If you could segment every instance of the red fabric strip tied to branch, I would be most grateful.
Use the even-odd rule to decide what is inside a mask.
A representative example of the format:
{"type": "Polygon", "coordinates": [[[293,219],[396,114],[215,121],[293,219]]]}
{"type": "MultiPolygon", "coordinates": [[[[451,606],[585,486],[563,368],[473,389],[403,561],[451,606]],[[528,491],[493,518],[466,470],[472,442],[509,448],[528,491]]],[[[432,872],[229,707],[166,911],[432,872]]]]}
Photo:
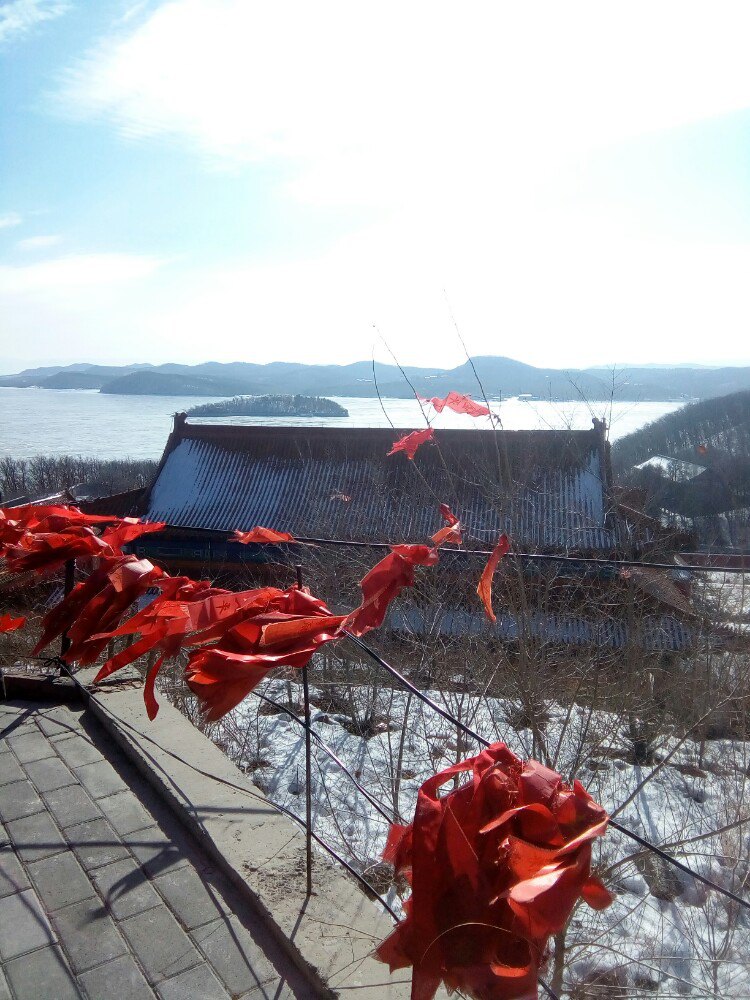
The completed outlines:
{"type": "Polygon", "coordinates": [[[20,629],[26,624],[26,617],[14,618],[9,614],[5,614],[0,617],[0,633],[8,633],[20,629]]]}
{"type": "Polygon", "coordinates": [[[34,650],[35,656],[55,638],[65,632],[72,643],[65,655],[66,662],[78,662],[81,666],[94,663],[111,638],[111,634],[135,600],[142,595],[164,576],[164,572],[147,560],[139,560],[134,554],[103,558],[100,566],[92,572],[86,580],[76,585],[68,595],[43,618],[43,635],[34,650]]]}
{"type": "Polygon", "coordinates": [[[496,743],[475,757],[447,769],[426,781],[420,789],[414,819],[408,827],[393,826],[384,855],[412,886],[405,917],[378,950],[378,957],[393,969],[412,967],[412,1000],[432,1000],[441,982],[479,1000],[530,1000],[536,998],[538,972],[546,957],[548,938],[563,928],[580,896],[597,909],[605,908],[613,898],[590,870],[592,841],[605,833],[608,816],[577,781],[570,788],[558,774],[535,761],[522,762],[502,743],[496,743]],[[441,796],[442,787],[461,772],[471,772],[469,781],[441,796]]]}
{"type": "Polygon", "coordinates": [[[434,431],[431,427],[424,430],[414,431],[397,440],[393,445],[387,456],[391,456],[400,452],[404,452],[409,460],[413,460],[417,450],[425,443],[434,439],[434,431]]]}
{"type": "Polygon", "coordinates": [[[488,416],[492,414],[489,408],[477,403],[467,395],[452,391],[444,398],[435,397],[428,399],[419,398],[423,402],[431,404],[438,413],[442,412],[445,407],[459,414],[465,414],[473,417],[488,416]]]}
{"type": "Polygon", "coordinates": [[[147,523],[134,518],[122,518],[84,514],[75,507],[37,507],[30,506],[4,509],[0,522],[0,552],[7,560],[9,569],[14,572],[34,570],[40,574],[58,569],[69,559],[120,556],[122,546],[145,534],[161,530],[166,526],[161,523],[147,523]],[[100,536],[95,529],[104,524],[108,525],[100,536]]]}
{"type": "MultiPolygon", "coordinates": [[[[313,597],[306,589],[292,587],[285,591],[268,588],[256,593],[264,595],[254,605],[243,610],[241,621],[222,633],[215,644],[197,649],[191,654],[186,671],[187,683],[200,700],[204,714],[210,720],[216,720],[238,705],[273,668],[282,666],[303,667],[320,646],[340,636],[346,616],[333,616],[322,600],[313,597]]],[[[195,635],[186,645],[204,644],[213,632],[209,629],[195,635]]]]}
{"type": "Polygon", "coordinates": [[[445,526],[437,532],[430,538],[435,547],[445,544],[462,545],[462,539],[461,527],[459,519],[454,515],[449,506],[445,504],[441,504],[439,510],[442,517],[445,522],[445,526]]]}
{"type": "Polygon", "coordinates": [[[510,544],[507,535],[501,535],[490,556],[481,575],[477,588],[477,592],[484,606],[487,617],[493,622],[497,621],[492,605],[492,580],[500,560],[509,552],[510,544]]]}
{"type": "Polygon", "coordinates": [[[232,540],[244,544],[256,543],[257,544],[268,544],[288,542],[295,542],[294,536],[286,532],[281,532],[256,525],[256,527],[247,532],[235,531],[232,540]]]}
{"type": "Polygon", "coordinates": [[[372,568],[361,582],[363,603],[346,618],[345,628],[354,635],[360,636],[382,624],[389,605],[405,587],[413,586],[415,578],[415,567],[419,565],[427,566],[435,564],[439,558],[438,549],[425,545],[405,545],[391,545],[391,552],[372,568]]]}

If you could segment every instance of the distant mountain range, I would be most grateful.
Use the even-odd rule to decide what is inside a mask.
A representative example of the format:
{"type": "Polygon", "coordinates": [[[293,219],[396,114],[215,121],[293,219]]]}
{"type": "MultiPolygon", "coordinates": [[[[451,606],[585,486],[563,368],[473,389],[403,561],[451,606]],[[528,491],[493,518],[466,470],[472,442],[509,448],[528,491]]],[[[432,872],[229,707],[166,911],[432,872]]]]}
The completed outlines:
{"type": "MultiPolygon", "coordinates": [[[[379,391],[383,397],[409,398],[413,388],[423,396],[444,395],[450,390],[482,396],[471,362],[452,369],[405,367],[402,373],[396,365],[375,364],[376,385],[370,360],[342,366],[274,362],[263,365],[243,362],[223,363],[212,362],[191,366],[173,363],[156,366],[144,364],[117,367],[86,364],[28,369],[14,375],[0,376],[0,386],[57,389],[93,389],[112,394],[175,396],[184,395],[219,397],[276,393],[333,396],[375,397],[379,391]]],[[[649,365],[618,368],[613,379],[612,370],[601,367],[565,370],[535,367],[509,358],[486,356],[472,359],[487,396],[497,399],[525,394],[538,399],[567,400],[583,397],[590,400],[657,401],[708,398],[750,388],[750,367],[656,367],[649,365]]]]}

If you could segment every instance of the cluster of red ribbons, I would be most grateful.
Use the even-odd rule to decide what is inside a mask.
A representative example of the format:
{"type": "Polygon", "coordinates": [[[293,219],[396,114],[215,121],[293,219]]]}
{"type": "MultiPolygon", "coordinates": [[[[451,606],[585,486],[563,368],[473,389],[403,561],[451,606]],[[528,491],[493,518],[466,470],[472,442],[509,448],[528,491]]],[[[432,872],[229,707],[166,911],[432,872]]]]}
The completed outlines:
{"type": "MultiPolygon", "coordinates": [[[[209,719],[218,719],[240,703],[272,669],[280,666],[304,667],[320,646],[349,634],[360,636],[382,624],[390,604],[405,587],[414,586],[416,567],[433,565],[440,559],[436,543],[429,545],[393,545],[389,553],[367,573],[361,582],[362,600],[358,607],[347,615],[333,615],[326,605],[303,588],[293,587],[285,591],[270,588],[233,595],[235,599],[248,602],[229,620],[222,620],[220,627],[202,631],[183,644],[188,647],[200,647],[191,653],[187,668],[187,683],[200,700],[209,719]]],[[[453,532],[457,521],[446,506],[453,532]]]]}
{"type": "MultiPolygon", "coordinates": [[[[431,1000],[441,982],[481,1000],[519,1000],[536,996],[537,973],[545,957],[548,937],[563,927],[580,895],[595,908],[607,906],[611,896],[590,872],[591,842],[605,831],[607,816],[576,781],[572,789],[554,772],[533,761],[524,764],[502,744],[493,745],[478,756],[446,770],[422,784],[412,825],[393,826],[384,855],[412,885],[405,918],[377,952],[392,969],[413,966],[412,1000],[431,1000]],[[442,796],[439,789],[455,776],[469,770],[472,780],[442,796]]],[[[45,616],[36,654],[64,633],[71,643],[64,659],[82,665],[94,663],[112,639],[131,637],[132,644],[106,661],[96,676],[98,682],[146,653],[158,653],[143,690],[149,718],[156,716],[155,679],[164,659],[188,652],[187,681],[209,719],[216,720],[232,709],[276,666],[303,667],[319,647],[348,633],[359,636],[381,625],[392,599],[415,582],[416,568],[437,563],[441,544],[462,544],[460,521],[446,504],[440,506],[444,526],[432,536],[431,545],[397,545],[363,577],[361,604],[349,614],[335,615],[305,588],[262,588],[236,593],[185,577],[173,577],[147,560],[121,552],[121,546],[163,526],[125,518],[88,516],[75,508],[32,506],[0,511],[0,554],[15,571],[54,571],[72,558],[91,558],[93,570],[45,616]],[[126,618],[134,603],[149,592],[156,594],[145,607],[126,618]]],[[[500,559],[508,550],[508,539],[501,535],[483,573],[477,590],[492,620],[491,581],[500,559]]],[[[271,544],[295,540],[289,534],[258,527],[235,536],[239,542],[271,544]]],[[[0,633],[20,628],[25,619],[0,616],[0,633]]]]}
{"type": "MultiPolygon", "coordinates": [[[[29,506],[0,511],[0,553],[15,572],[33,569],[40,573],[57,570],[69,559],[84,557],[97,560],[90,574],[44,616],[42,635],[33,652],[36,656],[64,633],[71,642],[64,659],[82,666],[94,663],[112,640],[129,637],[132,643],[106,661],[96,676],[98,682],[150,652],[159,654],[145,678],[144,698],[150,719],[159,711],[155,695],[155,679],[165,659],[188,651],[187,681],[209,719],[217,719],[236,706],[274,667],[303,667],[319,647],[348,633],[359,636],[382,625],[390,603],[407,587],[414,586],[416,567],[436,564],[441,544],[462,544],[460,521],[445,503],[439,509],[445,525],[432,536],[430,545],[397,545],[361,579],[361,605],[346,615],[335,615],[305,588],[260,588],[237,593],[184,577],[173,577],[149,561],[122,552],[120,547],[147,533],[161,530],[165,525],[128,518],[88,515],[75,508],[29,506]],[[126,618],[134,603],[150,591],[156,594],[146,607],[126,618]]],[[[235,532],[236,542],[270,544],[295,541],[291,534],[257,526],[248,532],[235,532]]],[[[24,620],[0,619],[1,632],[19,628],[24,620]]],[[[502,552],[500,544],[490,561],[495,567],[502,552]]]]}
{"type": "Polygon", "coordinates": [[[534,761],[522,762],[502,743],[496,743],[475,757],[445,770],[422,784],[412,825],[392,827],[384,855],[411,884],[411,896],[405,905],[406,917],[378,949],[378,957],[393,969],[412,966],[412,1000],[431,1000],[441,983],[481,1000],[529,1000],[537,997],[537,975],[546,957],[548,938],[563,929],[580,896],[595,909],[605,908],[613,899],[600,881],[591,875],[592,840],[604,834],[609,817],[576,780],[571,789],[557,773],[534,761]],[[469,781],[441,796],[440,789],[461,772],[472,772],[469,781]]]}
{"type": "Polygon", "coordinates": [[[83,557],[112,557],[121,554],[120,547],[148,532],[162,530],[165,525],[156,523],[148,524],[133,518],[87,515],[76,508],[27,505],[0,511],[0,555],[6,559],[9,569],[16,573],[33,570],[40,574],[60,568],[68,560],[83,557]],[[97,528],[105,529],[98,535],[97,528]]]}
{"type": "MultiPolygon", "coordinates": [[[[460,521],[445,504],[439,509],[446,526],[433,535],[431,545],[395,545],[361,580],[362,603],[348,614],[335,615],[306,589],[295,586],[282,590],[272,587],[233,592],[185,577],[173,577],[147,560],[123,553],[120,547],[145,533],[161,530],[165,525],[125,518],[86,515],[76,508],[30,506],[0,511],[0,552],[15,571],[34,569],[40,573],[59,569],[67,560],[81,557],[95,559],[91,573],[45,615],[35,656],[63,634],[71,641],[64,660],[84,666],[94,663],[112,640],[128,637],[131,644],[108,659],[95,677],[98,682],[148,653],[159,654],[148,673],[143,694],[150,719],[156,716],[155,679],[164,661],[182,651],[188,652],[187,681],[209,719],[217,719],[236,706],[274,667],[303,667],[322,644],[341,638],[346,632],[359,636],[382,624],[389,606],[403,589],[414,585],[416,567],[436,564],[441,544],[461,544],[460,521]],[[126,618],[135,602],[152,591],[148,605],[126,618]]],[[[235,532],[236,542],[270,544],[295,541],[291,534],[257,526],[248,532],[235,532]]],[[[2,631],[10,631],[24,622],[8,618],[0,620],[2,631]]]]}

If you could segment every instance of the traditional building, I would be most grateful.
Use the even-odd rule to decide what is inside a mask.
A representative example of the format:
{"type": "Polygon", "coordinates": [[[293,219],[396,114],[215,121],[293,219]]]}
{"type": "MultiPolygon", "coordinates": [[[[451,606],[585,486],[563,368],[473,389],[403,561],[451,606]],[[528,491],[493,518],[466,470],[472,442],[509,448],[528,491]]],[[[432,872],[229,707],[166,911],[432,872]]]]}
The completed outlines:
{"type": "MultiPolygon", "coordinates": [[[[288,532],[302,541],[351,543],[424,542],[442,525],[438,505],[446,502],[463,523],[465,552],[444,552],[441,572],[456,581],[452,601],[428,627],[447,635],[488,629],[472,592],[483,561],[470,550],[490,548],[504,531],[518,550],[538,556],[620,558],[640,554],[659,544],[653,521],[619,503],[614,494],[604,425],[597,421],[591,430],[492,431],[472,430],[435,430],[434,443],[422,445],[412,462],[403,454],[386,454],[406,430],[190,424],[179,414],[150,488],[123,496],[117,513],[135,513],[168,524],[167,531],[140,539],[136,551],[174,570],[215,576],[253,567],[270,582],[278,565],[289,565],[305,556],[284,546],[241,545],[232,540],[233,531],[262,526],[288,532]]],[[[522,628],[541,641],[615,648],[627,643],[633,631],[627,620],[625,591],[635,592],[639,619],[637,643],[652,650],[674,650],[689,645],[694,624],[690,603],[679,587],[681,572],[659,574],[659,588],[636,573],[625,578],[615,566],[540,560],[520,563],[532,607],[522,628]],[[599,620],[590,609],[599,602],[608,609],[599,620]],[[613,602],[622,612],[612,616],[613,602]]],[[[414,632],[427,627],[429,610],[402,605],[393,609],[390,627],[414,632]]],[[[515,611],[501,613],[492,632],[505,642],[517,639],[521,626],[515,611]]]]}
{"type": "Polygon", "coordinates": [[[164,520],[172,527],[217,542],[235,529],[246,530],[258,524],[304,537],[358,541],[423,541],[441,525],[437,505],[447,502],[463,523],[469,547],[486,548],[504,530],[520,545],[539,552],[614,553],[631,544],[633,528],[619,514],[612,498],[609,453],[601,425],[589,431],[517,431],[437,430],[434,444],[423,445],[413,462],[402,454],[386,457],[394,441],[408,430],[194,425],[178,415],[153,483],[138,508],[150,520],[164,520]]]}

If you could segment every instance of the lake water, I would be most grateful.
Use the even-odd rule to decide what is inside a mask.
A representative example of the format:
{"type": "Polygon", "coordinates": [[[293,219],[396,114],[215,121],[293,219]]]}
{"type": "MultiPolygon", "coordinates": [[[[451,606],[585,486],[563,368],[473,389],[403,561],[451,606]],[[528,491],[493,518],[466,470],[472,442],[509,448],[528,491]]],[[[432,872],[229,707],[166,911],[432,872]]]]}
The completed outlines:
{"type": "MultiPolygon", "coordinates": [[[[202,397],[117,396],[91,391],[57,391],[33,388],[21,389],[0,387],[0,455],[25,458],[38,454],[69,454],[105,458],[160,458],[172,424],[172,414],[212,400],[202,397]]],[[[506,429],[563,428],[581,429],[590,428],[592,415],[605,418],[610,426],[610,438],[614,440],[681,406],[676,402],[604,403],[585,404],[580,401],[556,403],[510,399],[493,405],[506,429]]],[[[363,427],[387,426],[388,422],[378,399],[333,397],[350,412],[348,418],[265,418],[241,417],[216,419],[196,418],[195,422],[282,426],[311,425],[363,427]]],[[[398,428],[423,427],[424,421],[417,400],[384,399],[383,404],[391,422],[398,428]]],[[[445,411],[434,420],[434,427],[488,427],[488,421],[484,418],[477,420],[445,411]]]]}

